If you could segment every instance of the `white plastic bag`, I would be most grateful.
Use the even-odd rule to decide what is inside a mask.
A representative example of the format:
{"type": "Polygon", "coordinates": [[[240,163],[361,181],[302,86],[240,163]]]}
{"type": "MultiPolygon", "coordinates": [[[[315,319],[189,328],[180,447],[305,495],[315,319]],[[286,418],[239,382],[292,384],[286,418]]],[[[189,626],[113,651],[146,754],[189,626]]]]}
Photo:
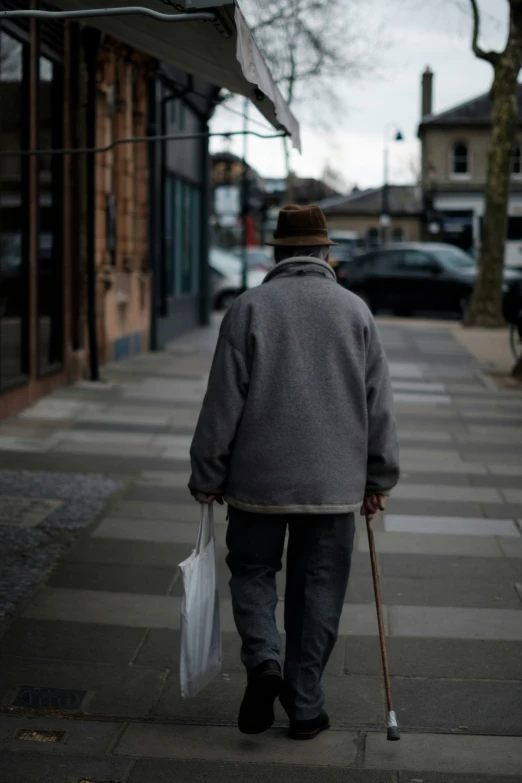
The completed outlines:
{"type": "Polygon", "coordinates": [[[201,519],[196,547],[188,558],[179,565],[183,583],[183,594],[181,608],[181,631],[180,674],[181,696],[184,700],[195,696],[221,671],[221,641],[218,588],[216,574],[213,505],[201,504],[201,519]]]}

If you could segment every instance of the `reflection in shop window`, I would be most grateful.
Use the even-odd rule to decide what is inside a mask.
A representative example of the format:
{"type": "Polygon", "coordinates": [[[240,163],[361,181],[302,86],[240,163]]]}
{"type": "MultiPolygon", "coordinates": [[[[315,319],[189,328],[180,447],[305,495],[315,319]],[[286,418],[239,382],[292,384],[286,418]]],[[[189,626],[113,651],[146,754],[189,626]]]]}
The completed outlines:
{"type": "MultiPolygon", "coordinates": [[[[0,157],[0,390],[24,381],[28,371],[28,286],[27,263],[28,237],[28,170],[27,159],[16,156],[0,157]]],[[[4,150],[15,150],[27,147],[28,137],[27,94],[27,74],[25,45],[6,33],[0,31],[0,147],[4,150]]]]}

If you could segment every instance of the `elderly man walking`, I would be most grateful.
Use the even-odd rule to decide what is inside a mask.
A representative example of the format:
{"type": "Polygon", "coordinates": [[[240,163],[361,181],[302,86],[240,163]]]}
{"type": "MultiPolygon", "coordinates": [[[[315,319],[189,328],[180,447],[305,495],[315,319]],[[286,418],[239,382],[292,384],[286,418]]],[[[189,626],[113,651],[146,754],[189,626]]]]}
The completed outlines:
{"type": "Polygon", "coordinates": [[[290,205],[281,210],[273,241],[276,264],[260,287],[241,294],[223,319],[207,390],[191,449],[192,475],[188,486],[197,501],[229,503],[228,560],[234,619],[242,641],[241,658],[247,672],[247,685],[238,720],[239,730],[250,735],[267,730],[274,722],[274,702],[278,696],[290,720],[290,738],[311,739],[330,726],[320,680],[336,640],[348,582],[355,529],[354,511],[374,517],[399,479],[398,448],[388,367],[372,315],[361,299],[339,286],[329,262],[329,241],[325,217],[318,206],[300,207],[290,205]],[[281,641],[276,625],[276,573],[282,569],[286,532],[288,536],[284,617],[286,647],[283,672],[281,641]]]}

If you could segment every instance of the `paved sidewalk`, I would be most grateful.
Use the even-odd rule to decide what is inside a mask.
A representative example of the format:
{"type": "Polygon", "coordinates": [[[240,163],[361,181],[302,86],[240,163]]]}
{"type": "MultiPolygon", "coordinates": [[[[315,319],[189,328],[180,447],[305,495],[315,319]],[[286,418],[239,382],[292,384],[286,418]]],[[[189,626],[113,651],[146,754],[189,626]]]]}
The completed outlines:
{"type": "Polygon", "coordinates": [[[196,699],[183,703],[179,697],[178,668],[179,582],[177,566],[195,544],[198,508],[187,495],[188,449],[204,391],[216,331],[199,331],[173,344],[166,353],[143,356],[107,367],[100,387],[85,383],[55,392],[21,415],[0,425],[0,607],[6,614],[0,645],[0,783],[105,783],[175,783],[179,781],[373,783],[504,783],[522,781],[522,394],[497,391],[447,325],[389,320],[379,322],[392,372],[401,440],[403,477],[387,512],[375,525],[396,709],[403,732],[400,744],[385,742],[385,703],[365,529],[360,524],[350,586],[341,623],[341,635],[324,679],[334,729],[309,744],[287,741],[281,710],[276,728],[258,738],[243,738],[234,726],[244,681],[232,618],[224,559],[225,514],[219,510],[217,534],[224,651],[223,674],[196,699]]]}

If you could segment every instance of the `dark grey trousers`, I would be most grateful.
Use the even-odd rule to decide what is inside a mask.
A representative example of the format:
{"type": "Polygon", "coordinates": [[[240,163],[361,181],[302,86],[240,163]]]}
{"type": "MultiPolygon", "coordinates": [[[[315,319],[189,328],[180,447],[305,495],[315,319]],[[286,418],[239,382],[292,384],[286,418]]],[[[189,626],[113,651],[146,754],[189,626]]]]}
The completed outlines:
{"type": "Polygon", "coordinates": [[[281,639],[276,626],[275,609],[277,604],[276,573],[281,570],[287,528],[289,533],[284,621],[286,636],[284,706],[291,720],[304,720],[316,718],[324,705],[324,695],[321,685],[321,678],[336,641],[349,575],[355,528],[354,514],[297,515],[279,515],[243,512],[230,507],[227,537],[227,563],[231,572],[230,586],[235,623],[242,640],[241,659],[248,673],[265,660],[281,660],[281,639]]]}

